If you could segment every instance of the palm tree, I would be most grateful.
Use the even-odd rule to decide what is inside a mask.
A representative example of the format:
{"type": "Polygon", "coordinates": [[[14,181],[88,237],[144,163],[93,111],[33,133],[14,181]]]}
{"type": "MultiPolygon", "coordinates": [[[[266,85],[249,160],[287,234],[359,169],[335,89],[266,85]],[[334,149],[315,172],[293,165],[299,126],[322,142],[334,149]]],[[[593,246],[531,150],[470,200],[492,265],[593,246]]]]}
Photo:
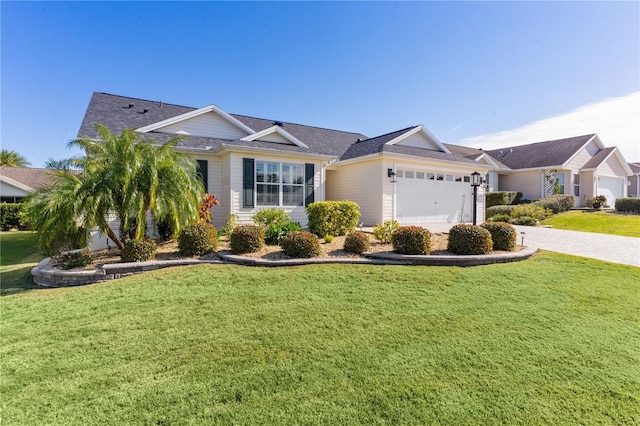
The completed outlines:
{"type": "Polygon", "coordinates": [[[119,135],[112,135],[105,126],[96,125],[101,141],[82,139],[74,140],[69,145],[83,148],[85,157],[76,161],[82,171],[79,175],[63,169],[55,172],[59,179],[54,186],[45,191],[38,191],[31,197],[29,215],[34,221],[34,227],[42,233],[41,247],[54,241],[59,232],[79,226],[89,229],[98,228],[122,249],[126,240],[133,238],[139,239],[144,236],[147,214],[151,213],[155,219],[170,223],[175,237],[185,224],[197,220],[199,203],[205,190],[196,172],[196,162],[188,155],[174,149],[181,138],[175,138],[159,147],[153,146],[149,140],[140,140],[141,135],[128,128],[119,135]],[[109,226],[109,219],[112,214],[120,221],[119,236],[109,226]]]}
{"type": "Polygon", "coordinates": [[[51,157],[44,163],[45,169],[62,170],[68,170],[75,167],[75,160],[72,158],[57,160],[51,157]]]}
{"type": "Polygon", "coordinates": [[[19,167],[26,167],[30,164],[23,156],[12,150],[1,149],[0,154],[0,166],[19,167]]]}

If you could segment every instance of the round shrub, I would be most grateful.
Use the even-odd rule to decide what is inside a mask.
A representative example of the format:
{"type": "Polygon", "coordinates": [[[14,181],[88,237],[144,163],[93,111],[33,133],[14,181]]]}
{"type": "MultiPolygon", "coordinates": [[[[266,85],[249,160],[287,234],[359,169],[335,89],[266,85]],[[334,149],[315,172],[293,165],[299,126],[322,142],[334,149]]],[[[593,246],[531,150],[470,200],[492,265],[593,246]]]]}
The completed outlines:
{"type": "Polygon", "coordinates": [[[282,224],[290,221],[290,216],[285,210],[277,208],[266,208],[256,212],[252,217],[255,224],[260,225],[266,228],[272,225],[282,224]]]}
{"type": "Polygon", "coordinates": [[[157,245],[155,241],[148,239],[142,240],[128,240],[124,243],[124,247],[121,251],[121,260],[124,262],[140,262],[149,260],[155,258],[157,249],[157,245]]]}
{"type": "Polygon", "coordinates": [[[360,231],[353,231],[346,236],[343,249],[349,253],[360,254],[370,250],[370,243],[369,236],[367,233],[360,231]]]}
{"type": "Polygon", "coordinates": [[[182,230],[178,238],[178,247],[181,255],[190,257],[195,256],[200,256],[208,253],[216,249],[218,244],[216,230],[214,226],[208,223],[202,222],[201,222],[188,225],[182,230]]]}
{"type": "Polygon", "coordinates": [[[546,209],[550,210],[555,214],[566,211],[569,211],[575,204],[575,198],[573,195],[555,194],[534,202],[533,204],[538,205],[546,209]]]}
{"type": "Polygon", "coordinates": [[[431,233],[426,229],[416,226],[404,226],[398,228],[392,235],[391,240],[395,253],[410,255],[428,255],[431,251],[431,233]]]}
{"type": "Polygon", "coordinates": [[[486,229],[480,226],[468,225],[464,224],[460,224],[452,227],[449,232],[448,242],[448,246],[447,250],[452,253],[460,255],[476,255],[487,254],[492,251],[493,245],[491,233],[486,229]]]}
{"type": "Polygon", "coordinates": [[[517,206],[514,205],[497,205],[490,207],[486,208],[486,215],[487,217],[491,217],[497,215],[511,215],[512,210],[517,206]]]}
{"type": "Polygon", "coordinates": [[[536,226],[538,223],[537,219],[529,216],[523,216],[521,217],[513,218],[511,222],[513,225],[532,226],[536,226]]]}
{"type": "Polygon", "coordinates": [[[524,204],[515,206],[511,213],[512,218],[517,218],[526,216],[541,220],[553,215],[553,211],[544,207],[540,204],[533,203],[531,204],[524,204]]]}
{"type": "Polygon", "coordinates": [[[253,225],[242,225],[235,228],[230,237],[230,243],[231,249],[234,254],[241,254],[255,252],[261,249],[265,244],[263,227],[253,225]]]}
{"type": "Polygon", "coordinates": [[[493,244],[493,249],[496,250],[513,251],[516,246],[517,233],[515,228],[507,223],[501,222],[491,222],[482,224],[481,226],[490,232],[493,244]]]}
{"type": "Polygon", "coordinates": [[[510,223],[512,219],[511,216],[502,214],[497,214],[499,215],[495,215],[489,218],[489,221],[494,222],[503,222],[510,223]]]}
{"type": "Polygon", "coordinates": [[[382,225],[378,224],[373,228],[373,234],[376,239],[383,243],[387,244],[391,242],[391,238],[393,234],[400,226],[398,222],[392,219],[385,221],[382,225]]]}
{"type": "Polygon", "coordinates": [[[284,222],[280,223],[274,223],[266,227],[265,236],[265,240],[266,244],[271,245],[280,245],[282,238],[290,232],[296,231],[300,231],[303,229],[298,222],[284,222]]]}
{"type": "Polygon", "coordinates": [[[318,256],[321,254],[321,250],[318,237],[309,232],[301,231],[294,231],[289,233],[282,239],[281,246],[284,253],[288,256],[296,258],[308,258],[318,256]]]}

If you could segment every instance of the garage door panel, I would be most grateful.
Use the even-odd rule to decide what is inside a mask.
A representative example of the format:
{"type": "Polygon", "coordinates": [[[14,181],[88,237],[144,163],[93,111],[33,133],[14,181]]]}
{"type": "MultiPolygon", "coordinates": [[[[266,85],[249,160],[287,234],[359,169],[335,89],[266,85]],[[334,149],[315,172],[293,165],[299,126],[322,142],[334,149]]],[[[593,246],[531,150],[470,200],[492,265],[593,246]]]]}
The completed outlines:
{"type": "Polygon", "coordinates": [[[425,174],[420,172],[409,173],[399,173],[398,181],[396,185],[396,217],[399,222],[405,224],[414,224],[444,222],[457,222],[470,220],[471,214],[471,189],[469,182],[462,182],[462,178],[458,176],[459,181],[454,181],[454,175],[432,174],[433,179],[428,179],[429,173],[425,174]],[[407,174],[414,177],[407,179],[407,174]],[[422,175],[424,179],[415,178],[422,175]],[[439,175],[442,180],[436,180],[439,175]]]}
{"type": "Polygon", "coordinates": [[[623,179],[618,177],[614,177],[600,176],[598,179],[598,190],[596,195],[604,195],[607,199],[607,204],[611,206],[615,206],[615,199],[623,197],[623,179]]]}

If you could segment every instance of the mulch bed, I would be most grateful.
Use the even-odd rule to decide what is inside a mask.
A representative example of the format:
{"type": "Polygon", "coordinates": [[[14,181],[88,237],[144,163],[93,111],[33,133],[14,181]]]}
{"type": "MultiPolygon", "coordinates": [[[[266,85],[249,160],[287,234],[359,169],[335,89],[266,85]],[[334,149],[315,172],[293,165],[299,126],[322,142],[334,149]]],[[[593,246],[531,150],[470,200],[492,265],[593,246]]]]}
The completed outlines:
{"type": "MultiPolygon", "coordinates": [[[[342,249],[344,245],[345,236],[338,236],[330,243],[325,243],[323,239],[320,240],[322,253],[318,258],[361,258],[362,256],[346,252],[342,249]]],[[[112,248],[90,252],[94,259],[92,263],[76,270],[89,270],[98,268],[105,264],[121,262],[120,249],[112,248]]],[[[279,246],[265,246],[257,252],[244,254],[243,256],[268,260],[285,260],[291,258],[283,253],[279,246]]],[[[177,241],[173,240],[166,242],[159,243],[156,260],[168,260],[183,259],[184,257],[179,254],[177,241]]],[[[432,255],[454,255],[446,250],[448,241],[448,234],[432,234],[431,241],[432,255]]],[[[221,237],[217,251],[197,258],[203,260],[220,260],[219,252],[231,252],[229,245],[228,237],[221,237]]],[[[372,238],[370,252],[393,252],[392,244],[383,244],[372,238]]],[[[516,251],[522,248],[518,245],[516,251]]],[[[498,250],[493,253],[502,253],[498,250]]]]}

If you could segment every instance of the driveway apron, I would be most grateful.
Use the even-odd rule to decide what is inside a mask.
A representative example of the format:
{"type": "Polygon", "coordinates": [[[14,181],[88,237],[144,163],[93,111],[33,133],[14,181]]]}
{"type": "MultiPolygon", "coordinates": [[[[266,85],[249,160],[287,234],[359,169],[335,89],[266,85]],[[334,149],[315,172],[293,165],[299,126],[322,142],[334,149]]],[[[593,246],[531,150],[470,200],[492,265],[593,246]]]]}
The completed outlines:
{"type": "Polygon", "coordinates": [[[582,232],[539,227],[515,226],[518,233],[518,244],[520,244],[522,236],[524,236],[524,245],[550,251],[603,260],[610,262],[640,267],[640,238],[626,237],[595,233],[582,232]]]}

